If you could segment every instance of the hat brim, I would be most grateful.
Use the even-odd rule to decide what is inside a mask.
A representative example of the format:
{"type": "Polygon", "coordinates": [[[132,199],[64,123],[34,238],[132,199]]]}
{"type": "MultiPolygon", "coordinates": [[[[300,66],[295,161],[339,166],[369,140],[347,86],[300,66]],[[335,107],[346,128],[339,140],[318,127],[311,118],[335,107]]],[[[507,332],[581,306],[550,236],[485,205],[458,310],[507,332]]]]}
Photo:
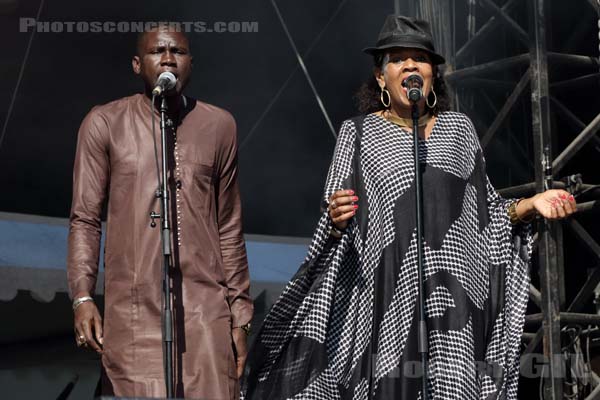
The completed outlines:
{"type": "Polygon", "coordinates": [[[376,54],[392,48],[415,48],[423,50],[427,52],[430,56],[433,65],[445,64],[446,61],[444,57],[438,54],[433,52],[429,49],[419,43],[407,43],[405,42],[401,44],[392,43],[375,47],[368,47],[363,49],[362,51],[367,54],[374,55],[376,54]]]}

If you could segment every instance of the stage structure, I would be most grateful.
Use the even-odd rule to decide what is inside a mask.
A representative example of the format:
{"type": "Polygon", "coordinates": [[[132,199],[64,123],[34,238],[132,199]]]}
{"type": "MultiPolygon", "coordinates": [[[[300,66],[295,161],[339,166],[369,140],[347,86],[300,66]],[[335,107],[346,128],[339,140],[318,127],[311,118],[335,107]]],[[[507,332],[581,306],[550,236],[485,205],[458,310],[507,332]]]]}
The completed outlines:
{"type": "Polygon", "coordinates": [[[554,1],[546,0],[454,0],[450,1],[420,0],[409,4],[394,2],[396,12],[419,16],[431,22],[438,45],[448,61],[445,78],[454,92],[454,107],[471,117],[479,133],[489,166],[505,171],[498,180],[505,188],[499,191],[506,197],[525,197],[550,187],[566,188],[576,195],[579,205],[578,215],[563,222],[546,223],[542,219],[536,222],[529,311],[527,317],[521,366],[524,377],[531,368],[532,357],[542,350],[545,362],[534,386],[521,380],[520,395],[530,386],[540,387],[541,398],[558,400],[563,398],[592,399],[600,394],[599,378],[592,372],[590,346],[599,335],[600,315],[591,307],[600,280],[600,249],[598,229],[600,186],[588,183],[600,181],[596,161],[600,155],[600,140],[597,135],[600,128],[600,66],[598,56],[599,2],[595,0],[554,1]]]}

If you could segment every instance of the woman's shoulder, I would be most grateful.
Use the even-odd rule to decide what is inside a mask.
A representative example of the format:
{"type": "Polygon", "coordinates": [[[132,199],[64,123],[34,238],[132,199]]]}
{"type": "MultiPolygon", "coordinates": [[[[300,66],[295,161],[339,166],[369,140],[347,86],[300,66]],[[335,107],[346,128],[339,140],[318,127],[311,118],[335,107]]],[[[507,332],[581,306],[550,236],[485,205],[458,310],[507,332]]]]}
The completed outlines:
{"type": "Polygon", "coordinates": [[[443,121],[447,121],[456,123],[460,123],[472,125],[472,123],[469,117],[465,114],[460,112],[452,111],[446,111],[442,112],[437,115],[437,119],[443,121]]]}
{"type": "Polygon", "coordinates": [[[443,129],[455,131],[458,133],[463,133],[467,135],[471,135],[476,134],[473,122],[471,120],[466,114],[454,111],[446,111],[437,115],[437,121],[441,127],[443,129]]]}
{"type": "Polygon", "coordinates": [[[339,130],[338,141],[341,137],[354,138],[357,133],[361,136],[372,131],[378,131],[382,129],[381,123],[386,121],[381,116],[376,113],[372,113],[368,114],[365,114],[354,116],[343,121],[339,130]]]}
{"type": "Polygon", "coordinates": [[[354,135],[358,128],[363,129],[365,125],[370,124],[374,114],[367,114],[365,115],[358,115],[344,120],[341,124],[339,132],[339,136],[344,135],[354,135]]]}

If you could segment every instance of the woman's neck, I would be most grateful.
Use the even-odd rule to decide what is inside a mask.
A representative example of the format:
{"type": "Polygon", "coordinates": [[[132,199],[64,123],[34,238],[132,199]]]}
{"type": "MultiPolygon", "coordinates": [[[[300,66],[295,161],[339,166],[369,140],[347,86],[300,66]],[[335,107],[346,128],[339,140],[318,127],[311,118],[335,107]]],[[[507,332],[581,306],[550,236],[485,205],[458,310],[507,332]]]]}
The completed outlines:
{"type": "MultiPolygon", "coordinates": [[[[394,106],[393,103],[391,107],[389,110],[392,114],[398,117],[403,118],[408,118],[408,119],[412,118],[412,108],[410,107],[394,106]]],[[[420,116],[424,115],[425,111],[424,103],[420,102],[418,104],[419,112],[419,116],[420,116]]]]}

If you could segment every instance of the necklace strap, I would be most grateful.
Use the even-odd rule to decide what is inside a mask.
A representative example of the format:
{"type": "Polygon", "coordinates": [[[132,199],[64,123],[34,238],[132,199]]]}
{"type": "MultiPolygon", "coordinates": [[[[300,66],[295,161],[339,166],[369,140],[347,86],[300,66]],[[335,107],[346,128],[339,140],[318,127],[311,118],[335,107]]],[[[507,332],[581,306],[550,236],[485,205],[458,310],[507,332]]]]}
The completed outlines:
{"type": "MultiPolygon", "coordinates": [[[[387,110],[384,114],[385,119],[401,127],[413,128],[413,120],[409,118],[404,118],[396,116],[392,114],[387,110]]],[[[418,126],[422,126],[426,125],[432,119],[431,114],[427,113],[419,118],[418,122],[418,126]]]]}

